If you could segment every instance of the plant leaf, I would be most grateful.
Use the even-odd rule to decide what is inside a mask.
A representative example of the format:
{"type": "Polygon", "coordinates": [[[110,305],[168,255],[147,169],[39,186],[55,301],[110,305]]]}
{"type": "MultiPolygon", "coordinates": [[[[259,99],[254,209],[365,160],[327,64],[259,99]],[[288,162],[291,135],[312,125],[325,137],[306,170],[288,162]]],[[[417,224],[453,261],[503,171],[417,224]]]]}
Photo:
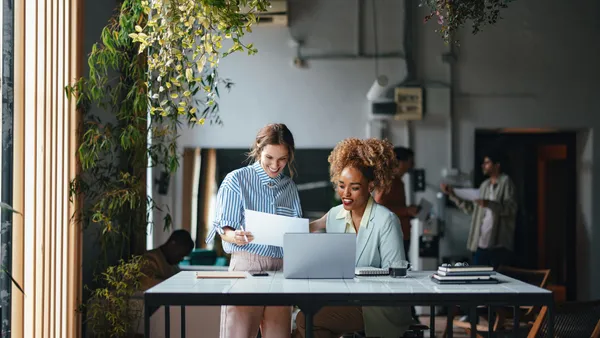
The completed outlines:
{"type": "Polygon", "coordinates": [[[0,208],[11,212],[14,213],[18,214],[22,216],[22,215],[23,214],[16,210],[6,203],[2,202],[0,202],[0,208]]]}

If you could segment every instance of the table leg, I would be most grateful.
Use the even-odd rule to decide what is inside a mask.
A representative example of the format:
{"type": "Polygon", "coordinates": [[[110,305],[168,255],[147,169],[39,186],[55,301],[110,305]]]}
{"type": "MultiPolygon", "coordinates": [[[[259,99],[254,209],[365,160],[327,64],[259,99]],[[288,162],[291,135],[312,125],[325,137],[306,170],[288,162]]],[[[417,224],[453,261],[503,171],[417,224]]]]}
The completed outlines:
{"type": "Polygon", "coordinates": [[[151,310],[149,306],[144,305],[144,337],[148,338],[149,336],[150,338],[150,322],[151,310]]]}
{"type": "Polygon", "coordinates": [[[185,306],[182,305],[181,308],[181,333],[180,337],[183,338],[187,337],[186,336],[186,319],[185,306]]]}
{"type": "Polygon", "coordinates": [[[433,338],[435,337],[435,306],[430,306],[430,337],[433,338]]]}
{"type": "Polygon", "coordinates": [[[305,334],[305,338],[314,338],[314,326],[313,322],[314,316],[319,310],[321,306],[319,305],[310,304],[310,305],[303,306],[299,306],[299,307],[303,314],[305,318],[305,327],[306,331],[305,334]]]}
{"type": "Polygon", "coordinates": [[[166,338],[170,338],[170,308],[169,306],[165,306],[165,336],[166,338]]]}
{"type": "Polygon", "coordinates": [[[518,337],[519,327],[519,310],[520,310],[519,306],[514,306],[513,311],[513,337],[517,338],[518,337]]]}
{"type": "Polygon", "coordinates": [[[488,306],[488,336],[491,338],[495,337],[496,336],[496,332],[494,330],[495,319],[495,315],[494,310],[492,306],[488,306]]]}
{"type": "Polygon", "coordinates": [[[471,335],[470,333],[471,338],[477,338],[477,322],[478,318],[477,313],[477,307],[474,305],[469,308],[469,315],[471,330],[471,335]]]}
{"type": "Polygon", "coordinates": [[[447,320],[446,329],[447,333],[446,338],[453,338],[453,327],[454,311],[455,307],[448,307],[447,312],[447,320]]]}

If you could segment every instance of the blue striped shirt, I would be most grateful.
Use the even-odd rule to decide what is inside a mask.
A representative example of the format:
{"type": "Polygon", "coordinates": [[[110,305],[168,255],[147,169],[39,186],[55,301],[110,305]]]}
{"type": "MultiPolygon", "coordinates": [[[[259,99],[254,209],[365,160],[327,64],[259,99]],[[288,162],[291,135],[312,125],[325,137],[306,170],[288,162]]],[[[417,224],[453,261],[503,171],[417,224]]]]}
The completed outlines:
{"type": "MultiPolygon", "coordinates": [[[[216,214],[212,229],[206,239],[207,244],[213,240],[216,233],[224,227],[230,227],[239,231],[245,223],[244,215],[246,210],[251,210],[268,213],[292,217],[302,217],[300,201],[295,183],[288,177],[280,173],[276,178],[269,177],[258,161],[253,164],[230,172],[223,181],[218,191],[216,205],[216,214]]],[[[223,247],[226,253],[245,251],[263,256],[278,258],[283,258],[283,248],[279,247],[252,243],[242,246],[223,241],[223,247]]]]}

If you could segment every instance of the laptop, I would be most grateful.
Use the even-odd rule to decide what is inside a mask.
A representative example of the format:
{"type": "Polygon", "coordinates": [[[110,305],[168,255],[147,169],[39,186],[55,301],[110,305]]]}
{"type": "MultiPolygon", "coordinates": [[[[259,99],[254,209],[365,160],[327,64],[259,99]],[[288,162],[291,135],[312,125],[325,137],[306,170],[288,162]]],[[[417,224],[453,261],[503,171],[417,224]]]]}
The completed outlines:
{"type": "Polygon", "coordinates": [[[283,270],[284,278],[289,279],[353,279],[355,275],[356,235],[343,233],[285,233],[283,245],[284,253],[283,270]]]}

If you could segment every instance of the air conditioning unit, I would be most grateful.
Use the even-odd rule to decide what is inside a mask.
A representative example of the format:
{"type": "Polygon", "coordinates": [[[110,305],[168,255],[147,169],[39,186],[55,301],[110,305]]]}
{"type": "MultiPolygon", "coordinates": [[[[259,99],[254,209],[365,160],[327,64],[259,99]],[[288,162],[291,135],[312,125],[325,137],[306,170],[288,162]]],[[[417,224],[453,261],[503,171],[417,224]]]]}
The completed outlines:
{"type": "Polygon", "coordinates": [[[258,26],[288,26],[288,5],[287,0],[270,0],[271,6],[267,9],[267,11],[258,13],[258,26]]]}

